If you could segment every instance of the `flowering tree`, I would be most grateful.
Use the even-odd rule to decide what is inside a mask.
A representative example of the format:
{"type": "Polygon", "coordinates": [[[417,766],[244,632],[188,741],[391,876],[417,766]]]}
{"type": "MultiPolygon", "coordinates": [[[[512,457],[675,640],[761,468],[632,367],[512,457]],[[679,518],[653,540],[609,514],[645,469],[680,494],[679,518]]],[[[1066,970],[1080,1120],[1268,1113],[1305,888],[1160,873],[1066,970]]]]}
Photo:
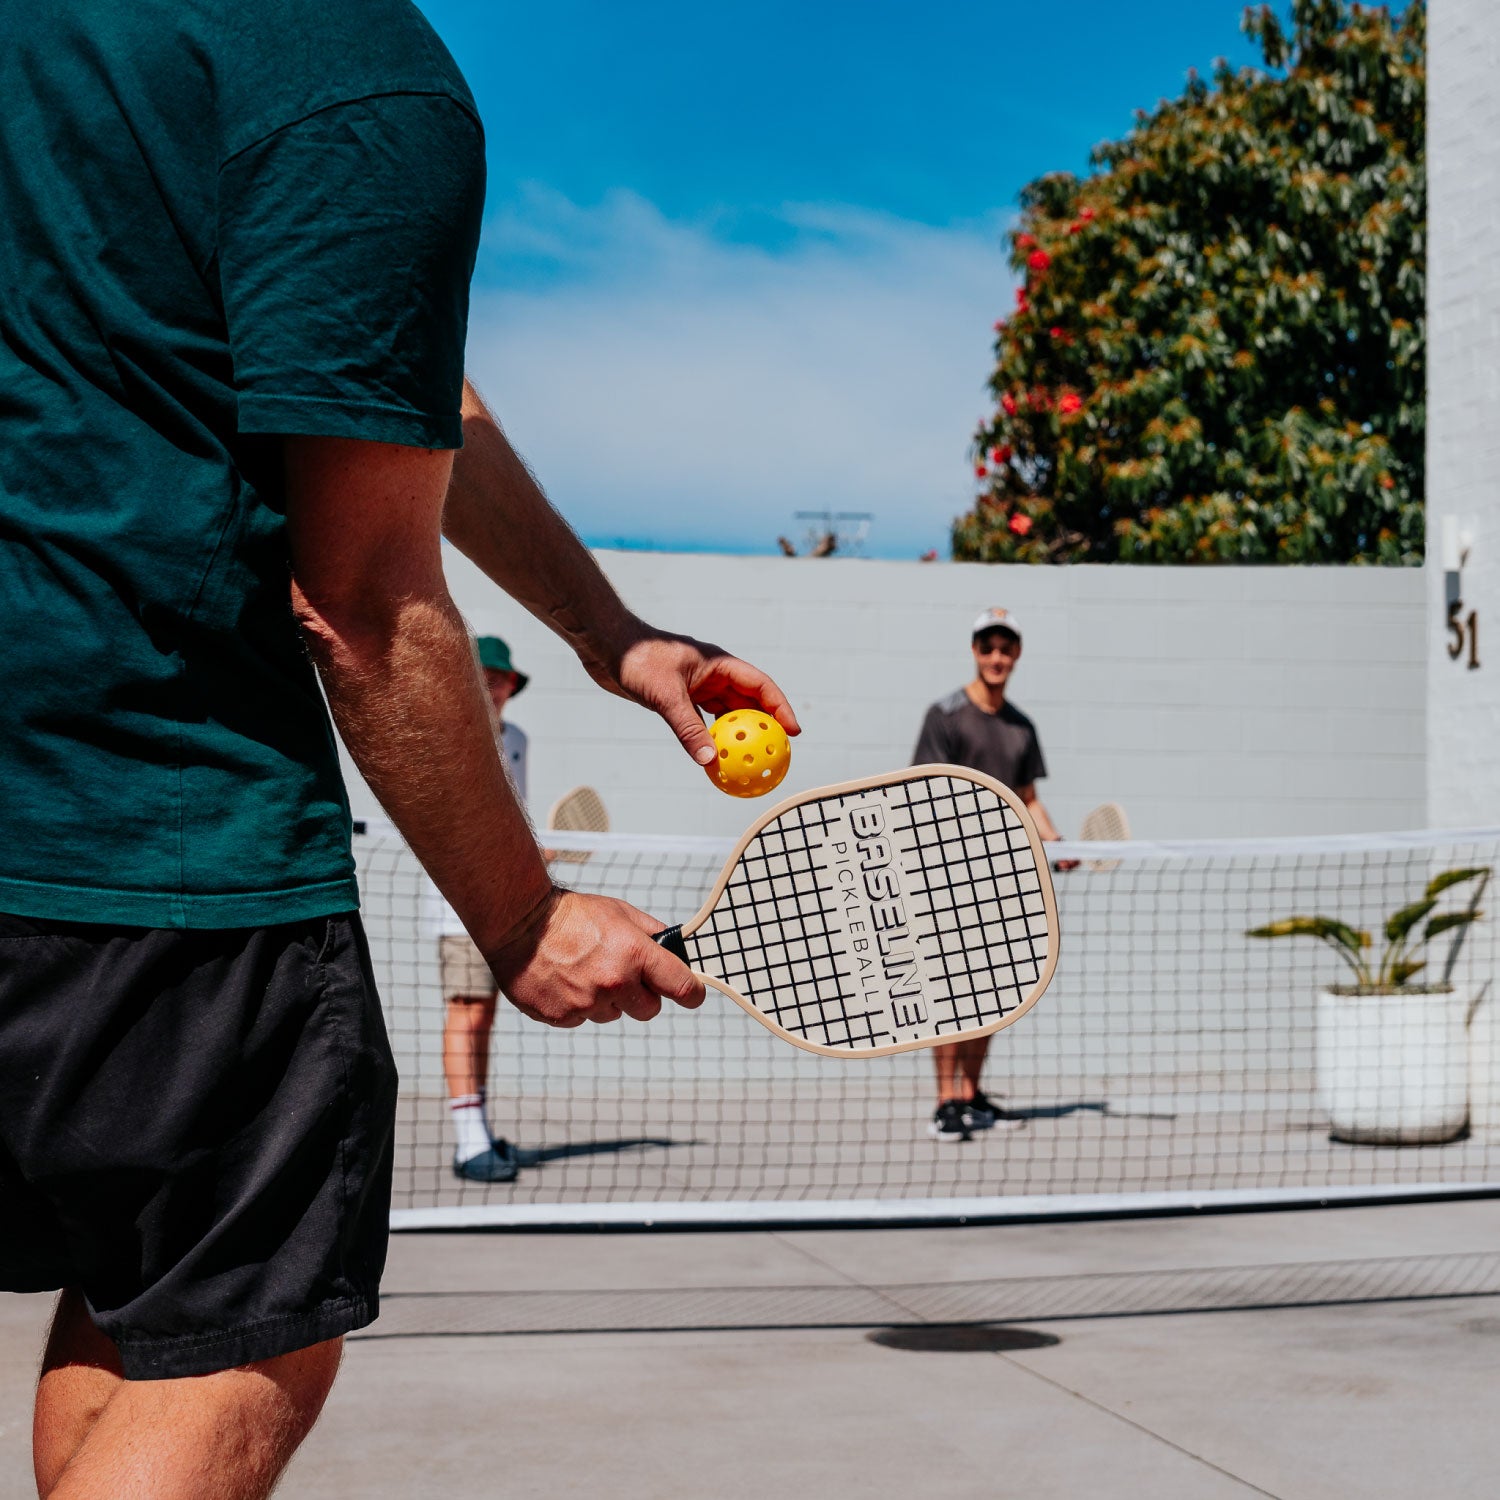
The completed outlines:
{"type": "Polygon", "coordinates": [[[1424,409],[1424,3],[1415,0],[1400,18],[1344,0],[1292,0],[1290,35],[1266,6],[1246,12],[1244,28],[1262,47],[1267,70],[1217,68],[1212,87],[1194,76],[1183,96],[1139,117],[1128,138],[1096,148],[1091,176],[1048,175],[1026,187],[1011,260],[1024,279],[1013,311],[996,325],[995,410],[975,434],[976,505],[952,529],[956,559],[1029,562],[1416,562],[1421,561],[1424,409]]]}

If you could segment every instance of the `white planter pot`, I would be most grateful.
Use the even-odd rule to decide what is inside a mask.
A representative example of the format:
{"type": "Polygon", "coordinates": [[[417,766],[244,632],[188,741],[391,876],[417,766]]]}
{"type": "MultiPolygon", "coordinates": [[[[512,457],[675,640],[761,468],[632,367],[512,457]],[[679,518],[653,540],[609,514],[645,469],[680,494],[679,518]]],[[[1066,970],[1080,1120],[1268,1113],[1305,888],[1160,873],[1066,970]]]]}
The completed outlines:
{"type": "Polygon", "coordinates": [[[1474,1011],[1469,1024],[1470,1092],[1470,1130],[1477,1138],[1500,1139],[1500,1003],[1493,998],[1485,998],[1474,1011]]]}
{"type": "Polygon", "coordinates": [[[1319,1104],[1329,1118],[1331,1135],[1338,1140],[1367,1144],[1416,1144],[1449,1141],[1462,1133],[1468,1120],[1468,1016],[1472,997],[1460,989],[1442,993],[1414,991],[1405,994],[1360,996],[1321,991],[1317,1002],[1317,1077],[1319,1104]]]}

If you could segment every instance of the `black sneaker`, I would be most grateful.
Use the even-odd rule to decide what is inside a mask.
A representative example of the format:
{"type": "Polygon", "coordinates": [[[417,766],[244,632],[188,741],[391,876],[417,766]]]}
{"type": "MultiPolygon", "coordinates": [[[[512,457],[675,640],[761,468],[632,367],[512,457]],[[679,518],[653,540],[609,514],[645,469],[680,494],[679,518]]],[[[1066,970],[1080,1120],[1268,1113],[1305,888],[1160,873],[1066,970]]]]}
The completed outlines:
{"type": "Polygon", "coordinates": [[[942,1104],[936,1109],[928,1128],[929,1134],[936,1140],[946,1142],[970,1141],[972,1127],[967,1109],[961,1101],[951,1100],[942,1104]]]}
{"type": "Polygon", "coordinates": [[[490,1149],[462,1161],[455,1159],[453,1166],[454,1175],[460,1179],[485,1183],[502,1183],[514,1180],[518,1174],[519,1164],[515,1150],[504,1139],[495,1139],[490,1149]]]}
{"type": "Polygon", "coordinates": [[[969,1116],[969,1127],[971,1131],[982,1131],[994,1128],[1011,1129],[1024,1125],[1024,1118],[1005,1109],[982,1092],[976,1092],[966,1105],[969,1116]]]}

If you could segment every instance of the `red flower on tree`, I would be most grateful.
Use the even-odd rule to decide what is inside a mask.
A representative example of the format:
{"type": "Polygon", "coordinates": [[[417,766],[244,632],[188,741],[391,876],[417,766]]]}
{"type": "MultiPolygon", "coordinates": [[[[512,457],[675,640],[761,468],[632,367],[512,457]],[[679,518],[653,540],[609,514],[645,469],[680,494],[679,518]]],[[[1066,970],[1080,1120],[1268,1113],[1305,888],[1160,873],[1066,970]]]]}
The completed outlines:
{"type": "Polygon", "coordinates": [[[1004,412],[1010,416],[1014,416],[1018,409],[1017,403],[1015,397],[1011,394],[1007,392],[1000,399],[1000,404],[1004,412]]]}
{"type": "Polygon", "coordinates": [[[1049,331],[1050,337],[1055,340],[1062,338],[1063,332],[1060,327],[1054,326],[1049,331]]]}
{"type": "Polygon", "coordinates": [[[987,477],[988,469],[983,463],[975,464],[975,477],[982,479],[987,477]]]}
{"type": "Polygon", "coordinates": [[[1009,530],[1015,535],[1024,537],[1029,533],[1033,525],[1032,518],[1024,514],[1017,513],[1010,517],[1008,523],[1009,530]]]}
{"type": "Polygon", "coordinates": [[[1045,250],[1037,249],[1028,257],[1027,264],[1034,271],[1044,271],[1050,266],[1051,258],[1045,250]]]}
{"type": "Polygon", "coordinates": [[[997,464],[1008,462],[1013,452],[1011,445],[1005,444],[994,447],[990,451],[991,461],[997,464]]]}
{"type": "Polygon", "coordinates": [[[1079,211],[1079,219],[1084,222],[1090,222],[1097,216],[1094,208],[1085,206],[1079,211]]]}
{"type": "Polygon", "coordinates": [[[1017,237],[1016,243],[1019,248],[1025,249],[1030,248],[1036,245],[1036,241],[1034,237],[1028,233],[1023,233],[1017,237]]]}
{"type": "Polygon", "coordinates": [[[1080,411],[1084,404],[1081,397],[1069,391],[1061,396],[1058,403],[1058,409],[1062,415],[1073,415],[1080,411]]]}

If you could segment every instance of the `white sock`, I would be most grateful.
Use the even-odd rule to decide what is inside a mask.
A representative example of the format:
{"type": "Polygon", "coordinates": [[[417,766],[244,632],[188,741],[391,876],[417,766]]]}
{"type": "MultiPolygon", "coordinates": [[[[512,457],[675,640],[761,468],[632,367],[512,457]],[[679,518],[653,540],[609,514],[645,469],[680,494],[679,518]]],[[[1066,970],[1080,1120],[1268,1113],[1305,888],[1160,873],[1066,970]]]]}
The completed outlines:
{"type": "Polygon", "coordinates": [[[451,1099],[449,1105],[455,1140],[455,1159],[461,1163],[492,1149],[486,1116],[483,1093],[458,1096],[451,1099]]]}

